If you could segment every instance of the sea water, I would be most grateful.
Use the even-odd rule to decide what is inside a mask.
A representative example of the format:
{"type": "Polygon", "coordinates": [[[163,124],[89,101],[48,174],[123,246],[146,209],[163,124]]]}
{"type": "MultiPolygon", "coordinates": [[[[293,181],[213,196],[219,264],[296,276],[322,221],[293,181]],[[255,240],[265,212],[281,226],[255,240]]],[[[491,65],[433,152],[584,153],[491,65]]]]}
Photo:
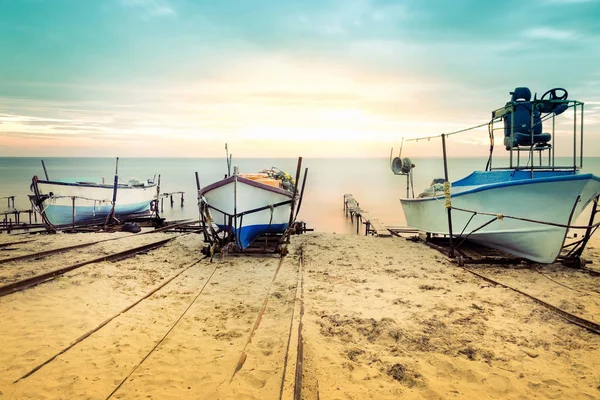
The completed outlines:
{"type": "MultiPolygon", "coordinates": [[[[394,175],[390,168],[390,158],[333,158],[329,159],[303,158],[302,173],[308,168],[307,183],[298,219],[306,222],[307,226],[321,232],[349,233],[355,230],[343,214],[343,195],[350,193],[371,216],[379,219],[387,226],[404,226],[406,221],[398,198],[406,197],[407,183],[405,176],[394,175]]],[[[195,172],[198,172],[200,185],[204,186],[222,179],[227,172],[227,164],[224,158],[120,158],[118,165],[118,176],[122,183],[134,178],[141,181],[160,177],[160,193],[184,192],[184,206],[180,206],[180,194],[174,195],[174,204],[172,208],[169,199],[164,199],[164,211],[160,214],[169,220],[198,218],[197,196],[195,172]]],[[[15,206],[20,209],[30,208],[28,197],[33,175],[44,178],[44,172],[39,158],[0,158],[0,210],[6,209],[8,204],[6,196],[15,196],[15,206]]],[[[50,180],[68,177],[104,177],[106,182],[113,183],[116,159],[110,158],[44,158],[50,180]]],[[[442,158],[413,158],[413,185],[408,187],[409,196],[416,195],[429,185],[433,178],[444,178],[444,167],[442,158]]],[[[277,159],[233,158],[232,167],[237,166],[241,172],[257,172],[267,168],[276,167],[294,176],[297,168],[297,159],[277,159]]],[[[448,158],[449,181],[453,181],[461,178],[476,170],[485,169],[487,158],[448,158]]],[[[600,175],[600,158],[584,158],[584,171],[600,175]]],[[[572,165],[573,159],[557,158],[556,163],[572,165]]],[[[494,165],[499,167],[505,159],[494,165]]]]}

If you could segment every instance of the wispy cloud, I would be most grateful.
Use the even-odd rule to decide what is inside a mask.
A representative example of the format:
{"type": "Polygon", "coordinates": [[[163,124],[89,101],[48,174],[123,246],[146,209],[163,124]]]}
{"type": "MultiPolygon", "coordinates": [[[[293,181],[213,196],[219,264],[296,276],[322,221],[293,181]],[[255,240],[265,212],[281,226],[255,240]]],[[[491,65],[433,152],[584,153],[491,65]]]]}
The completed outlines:
{"type": "Polygon", "coordinates": [[[545,27],[538,27],[525,31],[525,37],[535,39],[541,39],[562,41],[571,40],[577,37],[577,35],[575,32],[568,30],[563,30],[545,27]]]}
{"type": "Polygon", "coordinates": [[[599,2],[599,0],[543,0],[539,2],[543,5],[571,5],[581,3],[588,3],[599,2]]]}
{"type": "Polygon", "coordinates": [[[177,16],[176,12],[170,5],[166,0],[120,0],[121,4],[127,7],[134,8],[138,9],[142,11],[144,17],[148,18],[153,17],[172,17],[177,16]]]}

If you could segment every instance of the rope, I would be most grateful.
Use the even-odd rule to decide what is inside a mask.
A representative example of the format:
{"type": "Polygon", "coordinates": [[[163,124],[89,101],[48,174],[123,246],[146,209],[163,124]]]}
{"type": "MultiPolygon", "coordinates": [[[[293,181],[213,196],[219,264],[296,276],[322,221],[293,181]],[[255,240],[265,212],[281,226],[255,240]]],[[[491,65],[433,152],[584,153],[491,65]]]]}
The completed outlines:
{"type": "Polygon", "coordinates": [[[444,206],[446,209],[450,209],[452,208],[451,199],[450,187],[451,188],[450,182],[446,181],[444,183],[444,190],[445,202],[444,206]]]}
{"type": "Polygon", "coordinates": [[[489,212],[476,211],[454,207],[451,209],[455,210],[472,213],[476,213],[478,214],[492,216],[500,220],[506,218],[518,220],[545,225],[553,226],[562,228],[577,229],[582,229],[595,228],[600,226],[600,222],[587,226],[571,225],[540,221],[526,218],[510,216],[509,215],[489,213],[489,212]]]}
{"type": "Polygon", "coordinates": [[[230,384],[237,373],[243,366],[246,360],[247,356],[246,350],[248,346],[251,342],[255,333],[258,328],[260,324],[266,308],[271,290],[283,264],[285,258],[281,257],[271,282],[265,294],[262,306],[258,314],[252,329],[248,337],[236,366],[232,375],[229,381],[230,384]]]}
{"type": "Polygon", "coordinates": [[[205,288],[212,277],[219,267],[217,265],[207,280],[193,300],[186,309],[175,322],[171,327],[149,352],[132,370],[119,384],[106,398],[106,400],[110,399],[129,378],[141,365],[158,347],[166,338],[170,333],[177,325],[202,293],[205,288]]]}
{"type": "Polygon", "coordinates": [[[417,138],[405,139],[405,141],[414,141],[416,142],[420,140],[424,140],[426,139],[428,140],[437,138],[441,138],[441,135],[445,135],[446,137],[457,134],[483,127],[489,124],[491,122],[487,122],[485,123],[471,127],[448,133],[438,135],[434,135],[430,136],[417,138]]]}
{"type": "MultiPolygon", "coordinates": [[[[420,140],[429,140],[439,138],[443,135],[447,137],[453,135],[465,132],[483,127],[491,124],[494,120],[499,120],[503,117],[497,117],[499,118],[494,118],[488,122],[484,123],[478,125],[444,134],[428,136],[416,138],[406,139],[401,139],[404,141],[413,141],[417,142],[420,140]]],[[[535,125],[541,124],[545,121],[555,116],[555,112],[551,112],[542,117],[540,117],[540,121],[532,124],[532,130],[535,125]]],[[[570,108],[577,106],[577,104],[572,104],[567,107],[570,108]]]]}

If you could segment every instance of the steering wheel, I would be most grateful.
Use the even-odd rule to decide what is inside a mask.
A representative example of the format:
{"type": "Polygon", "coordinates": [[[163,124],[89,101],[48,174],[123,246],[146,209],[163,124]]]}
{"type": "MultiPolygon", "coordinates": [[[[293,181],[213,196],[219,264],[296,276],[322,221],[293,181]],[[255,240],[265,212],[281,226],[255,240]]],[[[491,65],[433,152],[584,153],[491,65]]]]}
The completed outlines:
{"type": "Polygon", "coordinates": [[[568,93],[565,89],[561,88],[554,88],[549,90],[542,95],[541,100],[543,100],[548,96],[550,101],[551,100],[566,100],[568,97],[568,93]],[[556,93],[559,91],[560,95],[556,93]]]}

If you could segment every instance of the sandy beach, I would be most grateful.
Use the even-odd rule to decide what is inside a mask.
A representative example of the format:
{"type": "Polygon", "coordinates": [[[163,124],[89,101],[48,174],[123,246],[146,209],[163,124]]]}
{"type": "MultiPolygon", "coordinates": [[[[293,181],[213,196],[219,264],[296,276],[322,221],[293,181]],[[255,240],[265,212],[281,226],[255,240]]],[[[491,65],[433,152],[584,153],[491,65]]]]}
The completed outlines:
{"type": "MultiPolygon", "coordinates": [[[[44,271],[173,236],[168,244],[126,260],[88,264],[49,282],[0,298],[0,399],[278,399],[292,399],[299,388],[303,399],[466,399],[470,398],[511,399],[544,398],[599,399],[600,391],[600,336],[568,322],[547,308],[514,291],[482,280],[427,246],[398,237],[386,238],[318,233],[292,237],[288,256],[216,256],[212,261],[201,254],[202,236],[195,234],[160,233],[132,236],[123,232],[19,236],[0,234],[0,244],[31,239],[28,243],[1,247],[0,259],[60,247],[122,236],[119,240],[108,241],[47,259],[0,264],[1,285],[44,271]],[[302,371],[301,387],[296,387],[296,371],[302,371]]],[[[476,265],[468,268],[591,321],[600,322],[600,277],[562,266],[519,263],[515,265],[476,265]]],[[[600,271],[600,242],[594,237],[583,255],[594,263],[588,266],[600,271]]]]}

